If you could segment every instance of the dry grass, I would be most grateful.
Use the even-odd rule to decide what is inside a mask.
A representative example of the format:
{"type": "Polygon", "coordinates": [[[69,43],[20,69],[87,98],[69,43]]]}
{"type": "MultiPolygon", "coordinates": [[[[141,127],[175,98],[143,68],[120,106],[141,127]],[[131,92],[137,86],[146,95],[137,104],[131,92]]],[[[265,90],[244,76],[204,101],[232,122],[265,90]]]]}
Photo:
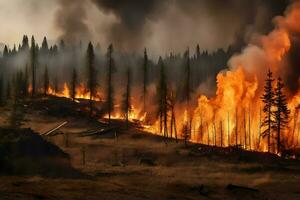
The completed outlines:
{"type": "Polygon", "coordinates": [[[272,163],[227,161],[224,157],[218,161],[218,157],[211,158],[206,156],[192,155],[190,149],[184,149],[182,143],[177,144],[173,141],[166,146],[162,139],[156,136],[146,134],[135,129],[119,131],[117,140],[113,137],[78,137],[78,132],[91,129],[99,125],[83,119],[61,118],[50,118],[31,114],[30,120],[24,125],[40,131],[66,120],[70,122],[67,126],[61,129],[63,133],[68,134],[68,143],[66,147],[66,137],[61,134],[47,139],[54,143],[70,154],[73,167],[89,175],[92,178],[79,180],[67,179],[53,179],[38,177],[0,177],[0,199],[32,199],[87,200],[110,199],[119,200],[151,199],[260,199],[300,199],[300,164],[293,162],[280,163],[278,166],[272,163]],[[230,191],[225,188],[229,183],[258,189],[258,192],[239,189],[230,191]],[[85,147],[86,165],[82,165],[82,151],[85,147]],[[141,163],[142,159],[153,161],[154,166],[141,163]]]}

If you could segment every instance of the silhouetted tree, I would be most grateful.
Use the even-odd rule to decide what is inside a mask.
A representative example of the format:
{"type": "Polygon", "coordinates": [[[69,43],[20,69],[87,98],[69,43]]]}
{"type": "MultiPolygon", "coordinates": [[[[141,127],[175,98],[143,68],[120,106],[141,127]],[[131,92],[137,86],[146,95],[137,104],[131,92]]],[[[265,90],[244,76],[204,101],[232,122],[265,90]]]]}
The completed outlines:
{"type": "Polygon", "coordinates": [[[36,76],[37,60],[37,50],[35,41],[34,36],[32,36],[31,43],[30,57],[31,67],[32,83],[31,81],[32,91],[32,97],[34,97],[36,93],[36,76]]]}
{"type": "Polygon", "coordinates": [[[198,61],[201,57],[200,47],[199,44],[196,46],[196,57],[198,61]]]}
{"type": "Polygon", "coordinates": [[[146,101],[147,95],[148,79],[148,61],[149,63],[148,59],[147,50],[145,47],[144,53],[143,68],[143,109],[145,113],[146,111],[146,101]]]}
{"type": "Polygon", "coordinates": [[[276,121],[273,128],[274,128],[277,133],[277,138],[276,136],[277,142],[277,153],[279,153],[282,151],[283,147],[282,143],[281,142],[281,132],[288,126],[288,122],[290,111],[287,106],[287,101],[286,97],[283,93],[284,84],[283,83],[281,78],[278,78],[277,81],[277,86],[275,90],[275,96],[274,101],[276,110],[274,112],[275,119],[276,121]]]}
{"type": "Polygon", "coordinates": [[[73,101],[75,101],[76,95],[76,90],[78,82],[77,73],[76,68],[73,68],[72,76],[71,85],[71,97],[73,101]]]}
{"type": "Polygon", "coordinates": [[[58,77],[56,76],[54,80],[54,93],[57,94],[59,90],[59,86],[58,77]]]}
{"type": "Polygon", "coordinates": [[[49,48],[48,44],[47,39],[48,38],[44,37],[41,48],[41,54],[44,55],[44,56],[48,54],[49,48]]]}
{"type": "Polygon", "coordinates": [[[158,66],[160,67],[159,82],[157,87],[158,107],[158,112],[160,123],[160,132],[163,133],[164,138],[167,138],[168,134],[167,128],[167,124],[168,102],[167,83],[167,79],[165,70],[165,66],[163,61],[161,57],[159,57],[158,66]]]}
{"type": "MultiPolygon", "coordinates": [[[[185,64],[184,73],[183,92],[183,98],[186,103],[187,119],[186,124],[184,124],[184,132],[183,132],[185,140],[190,138],[189,137],[190,133],[186,133],[186,131],[191,131],[192,121],[191,111],[190,104],[192,90],[191,83],[191,71],[190,54],[189,49],[185,52],[184,57],[185,64]]],[[[187,141],[185,141],[185,144],[187,144],[187,141]]]]}
{"type": "Polygon", "coordinates": [[[128,68],[127,73],[127,78],[126,91],[123,96],[122,109],[124,113],[126,121],[126,125],[128,129],[129,121],[129,116],[132,110],[131,99],[131,70],[132,69],[128,68]]]}
{"type": "Polygon", "coordinates": [[[109,117],[109,125],[111,122],[111,113],[113,112],[114,108],[114,92],[112,80],[113,77],[112,76],[114,71],[115,63],[113,56],[113,46],[114,45],[110,44],[107,51],[107,63],[108,67],[107,76],[107,88],[106,106],[109,117]]]}
{"type": "Polygon", "coordinates": [[[24,51],[28,51],[29,49],[29,40],[27,35],[24,35],[23,37],[21,49],[24,51]]]}
{"type": "Polygon", "coordinates": [[[7,58],[9,55],[9,51],[7,45],[5,45],[3,51],[3,58],[7,58]]]}
{"type": "Polygon", "coordinates": [[[185,145],[187,148],[187,143],[191,136],[191,132],[190,128],[189,123],[184,123],[183,125],[182,132],[182,136],[184,140],[185,145]]]}
{"type": "Polygon", "coordinates": [[[44,95],[46,96],[48,92],[50,84],[49,81],[48,67],[46,65],[44,75],[44,95]]]}
{"type": "Polygon", "coordinates": [[[97,82],[96,77],[96,70],[94,64],[95,66],[95,59],[94,48],[91,42],[88,45],[88,47],[86,55],[86,59],[87,77],[87,87],[90,93],[89,99],[90,109],[90,114],[92,117],[93,107],[93,98],[95,97],[96,91],[97,82]]]}
{"type": "Polygon", "coordinates": [[[268,152],[270,152],[271,144],[271,135],[272,127],[274,126],[275,122],[275,121],[272,114],[272,109],[274,105],[274,92],[272,86],[272,85],[274,81],[272,72],[269,70],[268,72],[266,82],[265,80],[264,92],[263,96],[261,98],[264,104],[263,111],[265,115],[265,116],[262,123],[262,127],[263,127],[266,129],[262,132],[262,136],[268,138],[268,152]]]}

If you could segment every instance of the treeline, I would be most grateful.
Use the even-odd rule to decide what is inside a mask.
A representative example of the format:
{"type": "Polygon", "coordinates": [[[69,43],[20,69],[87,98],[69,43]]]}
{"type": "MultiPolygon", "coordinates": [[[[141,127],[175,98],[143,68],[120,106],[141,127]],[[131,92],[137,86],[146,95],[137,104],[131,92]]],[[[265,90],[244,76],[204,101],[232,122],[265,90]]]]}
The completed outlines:
{"type": "MultiPolygon", "coordinates": [[[[75,68],[79,76],[77,77],[79,83],[86,82],[86,55],[88,44],[84,44],[80,42],[76,44],[66,44],[62,39],[59,44],[49,45],[46,36],[43,41],[40,47],[33,37],[29,39],[25,34],[20,45],[14,45],[12,49],[7,46],[4,47],[3,54],[0,60],[1,74],[1,78],[3,82],[4,88],[16,72],[21,71],[25,74],[25,69],[29,70],[30,82],[32,89],[35,94],[37,89],[43,88],[44,76],[45,70],[47,67],[49,79],[49,84],[52,88],[60,90],[64,82],[70,84],[72,77],[72,72],[75,68]]],[[[144,87],[143,92],[146,92],[145,82],[147,85],[155,82],[158,78],[157,74],[159,71],[158,62],[154,60],[147,53],[146,49],[144,54],[128,53],[114,51],[115,69],[116,72],[115,77],[114,84],[123,83],[125,79],[124,75],[129,67],[131,68],[133,77],[132,85],[143,83],[144,87]],[[147,61],[145,62],[145,55],[147,61]]],[[[201,51],[198,45],[190,56],[191,60],[191,87],[195,90],[209,78],[214,78],[219,71],[226,68],[226,64],[228,60],[234,52],[230,47],[225,52],[222,48],[215,52],[209,53],[205,50],[201,51]]],[[[185,55],[172,52],[162,58],[165,65],[168,76],[168,81],[175,85],[179,84],[184,67],[185,55]]],[[[106,85],[105,80],[107,69],[107,56],[106,49],[97,44],[93,46],[95,57],[94,63],[97,74],[96,78],[100,85],[106,85]]],[[[5,94],[2,92],[1,97],[5,94]]],[[[2,91],[6,90],[2,88],[2,91]]]]}
{"type": "Polygon", "coordinates": [[[141,54],[119,52],[114,49],[112,44],[104,51],[99,44],[95,46],[91,43],[66,44],[63,40],[57,45],[49,45],[46,36],[40,47],[33,35],[30,40],[25,34],[20,45],[11,49],[5,46],[0,62],[0,90],[1,104],[3,105],[12,98],[15,106],[22,99],[42,94],[47,95],[50,87],[56,93],[62,90],[64,83],[68,84],[70,91],[70,98],[76,99],[76,88],[82,83],[89,94],[90,104],[90,115],[93,115],[93,101],[101,90],[101,98],[104,102],[104,110],[108,115],[109,123],[117,101],[121,104],[121,108],[127,121],[132,108],[132,97],[143,103],[143,112],[148,112],[160,119],[160,129],[164,134],[165,138],[175,135],[177,139],[176,121],[174,111],[176,103],[185,104],[188,112],[184,139],[188,140],[191,128],[191,114],[193,105],[197,101],[192,97],[201,84],[211,78],[215,79],[218,72],[226,68],[226,63],[234,52],[230,47],[225,51],[221,49],[215,52],[201,51],[198,44],[193,51],[188,49],[182,54],[172,52],[164,57],[160,56],[157,62],[149,56],[146,48],[141,54]],[[150,89],[150,85],[155,85],[156,89],[154,93],[150,89]],[[156,110],[149,110],[149,103],[156,110]],[[167,130],[171,122],[171,131],[167,130]]]}

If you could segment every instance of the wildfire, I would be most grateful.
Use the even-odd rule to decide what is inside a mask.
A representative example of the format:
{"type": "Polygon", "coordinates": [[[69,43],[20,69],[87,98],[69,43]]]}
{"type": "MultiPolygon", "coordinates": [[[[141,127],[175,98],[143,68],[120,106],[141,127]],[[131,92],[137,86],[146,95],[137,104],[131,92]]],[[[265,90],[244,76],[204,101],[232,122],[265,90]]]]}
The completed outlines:
{"type": "MultiPolygon", "coordinates": [[[[229,62],[232,70],[227,72],[222,72],[217,75],[217,89],[216,96],[210,99],[203,95],[198,98],[198,105],[192,114],[188,114],[187,110],[180,106],[176,110],[176,117],[177,121],[175,127],[177,130],[181,130],[187,123],[189,116],[192,122],[190,133],[191,131],[191,136],[190,141],[217,145],[222,146],[238,145],[250,150],[267,151],[267,144],[265,140],[262,136],[262,117],[263,119],[262,107],[260,98],[263,92],[264,76],[269,68],[274,72],[275,77],[279,77],[285,66],[283,62],[291,47],[291,32],[295,32],[300,33],[298,22],[300,18],[300,3],[296,3],[290,9],[288,15],[277,19],[276,29],[269,34],[255,39],[256,43],[250,45],[244,50],[242,54],[235,56],[229,62]]],[[[300,102],[300,91],[294,96],[288,98],[288,106],[291,111],[291,116],[292,120],[289,121],[289,128],[282,133],[284,144],[290,147],[299,145],[300,121],[298,114],[300,102]]],[[[160,122],[157,120],[151,125],[145,125],[144,128],[148,131],[157,134],[163,135],[160,122]]],[[[168,124],[168,136],[173,138],[172,132],[173,128],[168,124]]],[[[168,116],[172,116],[169,111],[168,116]]]]}
{"type": "MultiPolygon", "coordinates": [[[[197,106],[193,109],[189,108],[179,102],[174,109],[168,111],[167,115],[168,121],[163,131],[161,120],[157,119],[150,123],[146,118],[152,113],[143,111],[140,101],[134,100],[128,117],[129,121],[134,122],[139,121],[145,130],[152,133],[174,138],[175,137],[183,138],[183,131],[188,125],[188,130],[191,134],[189,140],[193,142],[212,144],[218,146],[229,146],[236,145],[250,150],[267,151],[267,146],[266,139],[262,137],[262,123],[263,115],[261,101],[261,97],[263,92],[264,78],[269,68],[274,72],[274,76],[277,77],[285,70],[285,65],[284,60],[292,45],[291,39],[295,33],[300,33],[299,23],[300,17],[300,3],[294,3],[285,17],[278,17],[276,20],[276,27],[270,34],[263,36],[256,36],[255,40],[244,49],[242,53],[231,58],[229,62],[230,70],[226,72],[220,72],[217,76],[217,88],[215,97],[209,98],[203,95],[199,96],[197,102],[197,106]]],[[[290,147],[299,145],[300,139],[300,120],[298,116],[300,105],[300,89],[297,94],[288,98],[288,106],[291,111],[291,119],[288,128],[282,133],[284,143],[290,147]]],[[[56,96],[70,98],[71,94],[70,89],[65,82],[62,91],[56,91],[50,87],[47,93],[56,96]]],[[[76,88],[76,99],[90,99],[90,94],[83,83],[76,88]]],[[[115,106],[115,111],[110,115],[111,119],[124,119],[125,117],[119,106],[115,106]]],[[[98,93],[92,100],[101,101],[101,94],[98,93]]],[[[106,114],[105,118],[110,117],[106,114]]]]}
{"type": "MultiPolygon", "coordinates": [[[[47,94],[60,97],[71,98],[71,94],[70,89],[67,83],[64,83],[63,86],[63,90],[59,91],[55,91],[51,86],[48,88],[47,94]]],[[[76,90],[75,99],[90,99],[90,93],[83,84],[79,84],[76,88],[76,90]]],[[[95,97],[92,97],[92,100],[97,101],[101,101],[101,96],[99,92],[98,91],[95,97]]]]}

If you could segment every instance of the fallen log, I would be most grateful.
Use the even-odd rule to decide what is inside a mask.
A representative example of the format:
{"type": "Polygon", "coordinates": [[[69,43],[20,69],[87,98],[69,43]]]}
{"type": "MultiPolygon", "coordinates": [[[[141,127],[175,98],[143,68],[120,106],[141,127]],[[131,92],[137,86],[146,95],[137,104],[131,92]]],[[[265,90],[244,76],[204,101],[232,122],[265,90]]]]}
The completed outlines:
{"type": "Polygon", "coordinates": [[[64,126],[69,122],[66,121],[64,122],[58,126],[57,126],[54,128],[40,135],[50,136],[49,135],[58,130],[64,126]]]}
{"type": "Polygon", "coordinates": [[[87,131],[80,133],[80,136],[83,137],[98,135],[103,135],[110,132],[115,131],[119,128],[117,127],[111,127],[107,128],[103,128],[97,129],[91,131],[87,131]]]}
{"type": "Polygon", "coordinates": [[[236,189],[241,190],[245,190],[255,192],[259,192],[259,190],[258,189],[242,186],[240,186],[232,184],[228,184],[226,187],[227,190],[232,190],[230,191],[234,190],[238,190],[236,189]]]}

